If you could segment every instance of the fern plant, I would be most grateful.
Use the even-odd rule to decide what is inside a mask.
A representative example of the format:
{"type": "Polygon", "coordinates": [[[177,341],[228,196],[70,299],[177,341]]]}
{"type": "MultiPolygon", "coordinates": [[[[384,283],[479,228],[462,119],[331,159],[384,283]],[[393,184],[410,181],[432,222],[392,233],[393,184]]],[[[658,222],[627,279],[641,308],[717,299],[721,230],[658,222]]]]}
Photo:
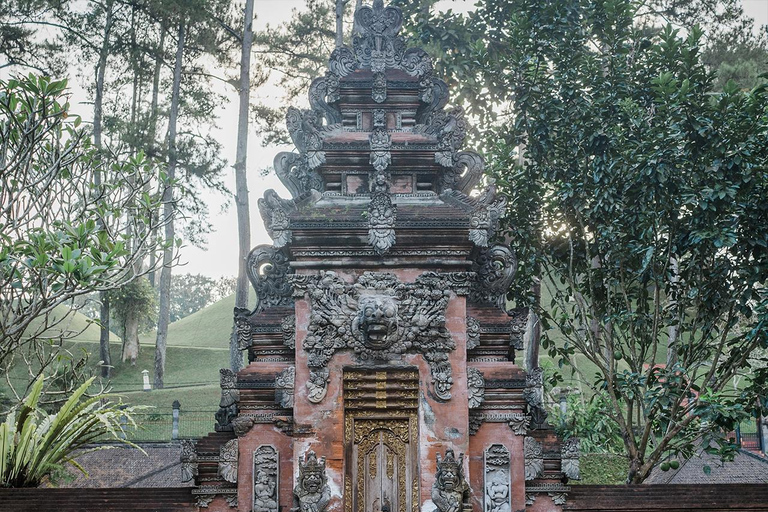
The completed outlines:
{"type": "Polygon", "coordinates": [[[137,448],[134,444],[121,438],[125,424],[135,429],[136,425],[131,416],[136,407],[120,408],[121,404],[107,401],[110,395],[87,397],[86,392],[94,379],[90,379],[77,388],[56,414],[48,414],[39,407],[44,381],[42,376],[35,381],[29,394],[21,405],[9,413],[4,422],[0,424],[0,487],[37,487],[45,477],[55,470],[60,469],[70,463],[81,471],[86,472],[74,459],[78,456],[88,452],[113,447],[104,445],[89,449],[83,449],[88,444],[107,437],[137,448]]]}

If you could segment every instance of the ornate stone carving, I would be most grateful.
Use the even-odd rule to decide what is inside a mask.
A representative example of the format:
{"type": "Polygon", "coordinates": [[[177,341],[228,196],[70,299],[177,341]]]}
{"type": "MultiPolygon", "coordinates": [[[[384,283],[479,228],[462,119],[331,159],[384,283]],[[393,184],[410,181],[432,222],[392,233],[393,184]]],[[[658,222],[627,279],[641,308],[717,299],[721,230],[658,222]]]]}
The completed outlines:
{"type": "Polygon", "coordinates": [[[437,110],[428,116],[425,124],[417,126],[417,131],[437,138],[437,150],[435,153],[435,162],[444,167],[453,169],[457,162],[457,154],[463,143],[466,133],[467,126],[464,117],[463,109],[459,107],[447,111],[441,110],[437,110]]]}
{"type": "Polygon", "coordinates": [[[338,77],[343,77],[352,73],[357,67],[357,61],[353,51],[349,47],[343,46],[333,50],[329,59],[328,66],[328,71],[338,77]]]}
{"type": "Polygon", "coordinates": [[[566,503],[567,499],[567,493],[563,492],[549,492],[548,495],[552,500],[554,505],[562,506],[566,503]]]}
{"type": "Polygon", "coordinates": [[[469,435],[476,435],[482,425],[484,421],[484,416],[482,413],[475,411],[470,411],[469,418],[469,435]]]}
{"type": "MultiPolygon", "coordinates": [[[[332,104],[339,100],[339,77],[332,73],[328,72],[325,76],[315,78],[310,85],[309,92],[309,101],[312,111],[323,116],[326,121],[326,125],[331,126],[341,123],[341,113],[337,105],[332,104]]],[[[319,128],[320,124],[319,120],[315,120],[315,129],[319,128]]]]}
{"type": "Polygon", "coordinates": [[[231,422],[238,415],[238,404],[240,397],[237,387],[237,379],[235,374],[229,369],[220,369],[220,376],[221,396],[219,408],[215,415],[216,422],[215,429],[218,431],[232,430],[231,422]]]}
{"type": "Polygon", "coordinates": [[[376,128],[386,128],[386,111],[383,109],[375,109],[373,112],[373,126],[376,128]]]}
{"type": "Polygon", "coordinates": [[[237,494],[231,494],[226,496],[225,495],[225,500],[229,507],[232,508],[237,508],[238,506],[238,498],[237,494]]]}
{"type": "Polygon", "coordinates": [[[387,253],[396,242],[396,236],[394,228],[397,214],[397,207],[393,203],[389,191],[389,176],[383,172],[378,172],[373,176],[372,197],[368,210],[368,242],[379,255],[387,253]]]}
{"type": "Polygon", "coordinates": [[[285,200],[279,197],[274,190],[270,189],[265,192],[264,197],[259,199],[257,202],[258,207],[268,233],[274,242],[274,247],[281,248],[289,244],[292,240],[292,233],[290,229],[290,212],[296,209],[295,202],[291,200],[285,200]]]}
{"type": "Polygon", "coordinates": [[[185,439],[181,441],[181,453],[180,457],[181,461],[181,478],[182,482],[186,482],[193,481],[198,474],[198,458],[196,450],[196,441],[185,439]]]}
{"type": "Polygon", "coordinates": [[[497,228],[499,219],[504,212],[506,204],[506,199],[502,197],[486,205],[482,205],[471,214],[470,221],[469,238],[477,247],[487,247],[497,228]]]}
{"type": "Polygon", "coordinates": [[[464,151],[456,154],[454,166],[444,174],[444,179],[443,186],[447,188],[452,188],[468,195],[473,188],[477,185],[483,175],[484,167],[484,161],[483,157],[476,153],[469,151],[464,151]]]}
{"type": "Polygon", "coordinates": [[[220,447],[217,475],[224,480],[231,483],[237,483],[238,467],[238,454],[239,446],[238,439],[236,438],[227,442],[220,447]]]}
{"type": "Polygon", "coordinates": [[[526,435],[528,430],[528,426],[530,418],[524,414],[520,413],[512,414],[512,417],[508,423],[513,432],[517,435],[526,435]]]}
{"type": "Polygon", "coordinates": [[[476,368],[471,367],[467,367],[468,400],[470,409],[474,409],[480,407],[484,400],[485,388],[485,381],[482,372],[476,368]]]}
{"type": "Polygon", "coordinates": [[[323,182],[320,174],[316,171],[309,168],[306,155],[289,152],[281,152],[276,155],[273,164],[277,176],[290,192],[293,198],[298,198],[312,190],[323,191],[323,182]]]}
{"type": "Polygon", "coordinates": [[[480,334],[481,330],[480,323],[474,317],[468,316],[466,321],[467,331],[467,351],[471,350],[479,346],[480,342],[480,334]]]}
{"type": "Polygon", "coordinates": [[[289,134],[301,156],[306,156],[306,162],[309,169],[315,169],[325,162],[325,154],[322,150],[323,144],[319,129],[320,125],[317,118],[317,114],[315,110],[300,110],[293,107],[289,107],[286,114],[286,123],[289,134]]]}
{"type": "Polygon", "coordinates": [[[304,459],[298,459],[299,469],[298,483],[294,488],[294,505],[291,512],[325,512],[331,498],[330,488],[327,483],[327,478],[325,470],[325,457],[318,459],[314,451],[309,451],[305,454],[304,459]]]}
{"type": "Polygon", "coordinates": [[[353,37],[353,46],[354,52],[361,67],[368,67],[375,73],[383,72],[387,67],[398,67],[401,61],[404,49],[403,38],[397,35],[402,25],[402,14],[400,9],[392,6],[384,7],[383,0],[374,0],[372,7],[364,6],[358,9],[355,14],[355,33],[353,37]]]}
{"type": "Polygon", "coordinates": [[[279,465],[278,452],[273,446],[267,445],[261,445],[253,452],[253,512],[277,512],[279,509],[279,494],[278,490],[279,482],[279,465]]]}
{"type": "Polygon", "coordinates": [[[527,326],[529,312],[528,308],[516,308],[510,312],[511,319],[510,320],[510,347],[516,350],[524,350],[523,339],[527,326]]]}
{"type": "Polygon", "coordinates": [[[469,505],[470,493],[470,487],[464,477],[463,468],[463,453],[456,459],[452,449],[447,449],[444,459],[437,453],[437,470],[431,494],[433,502],[439,512],[460,512],[469,505]]]}
{"type": "Polygon", "coordinates": [[[444,274],[428,272],[418,277],[414,283],[401,283],[394,274],[365,272],[355,284],[346,283],[333,272],[322,272],[316,275],[293,276],[292,281],[297,293],[308,295],[311,308],[308,331],[302,347],[308,354],[310,402],[317,403],[323,399],[328,375],[327,365],[335,352],[342,349],[352,349],[360,359],[386,361],[408,351],[421,353],[430,365],[435,395],[442,400],[449,400],[453,373],[447,356],[456,347],[445,325],[445,312],[452,287],[451,280],[444,274]]]}
{"type": "Polygon", "coordinates": [[[295,366],[286,368],[276,376],[275,383],[275,402],[284,408],[293,408],[294,402],[295,366]]]}
{"type": "Polygon", "coordinates": [[[195,499],[195,503],[198,508],[207,508],[210,504],[215,498],[215,494],[197,494],[195,499]]]}
{"type": "Polygon", "coordinates": [[[234,307],[234,318],[238,347],[240,350],[244,350],[248,348],[252,345],[253,326],[250,321],[251,311],[245,308],[234,307]]]}
{"type": "Polygon", "coordinates": [[[379,103],[383,103],[386,99],[387,95],[387,82],[385,74],[383,72],[379,72],[374,74],[372,85],[372,98],[375,102],[379,103]]]}
{"type": "Polygon", "coordinates": [[[511,512],[510,471],[510,454],[507,448],[501,444],[493,444],[486,449],[484,453],[484,512],[511,512]]]}
{"type": "Polygon", "coordinates": [[[531,427],[541,426],[546,420],[548,414],[545,409],[543,399],[544,399],[543,382],[543,369],[539,366],[526,373],[526,386],[523,395],[528,405],[528,409],[531,419],[531,427]]]}
{"type": "Polygon", "coordinates": [[[255,423],[254,418],[247,416],[238,416],[233,419],[231,423],[233,430],[238,437],[242,437],[248,433],[255,423]]]}
{"type": "Polygon", "coordinates": [[[576,480],[580,480],[580,464],[579,460],[580,454],[580,439],[572,437],[564,441],[561,447],[561,469],[565,476],[570,479],[576,480]]]}
{"type": "Polygon", "coordinates": [[[281,322],[281,327],[283,338],[283,344],[287,347],[293,349],[295,348],[296,322],[295,315],[289,315],[284,318],[281,322]]]}
{"type": "Polygon", "coordinates": [[[286,278],[294,272],[290,267],[285,253],[281,250],[269,245],[258,245],[250,252],[247,262],[247,274],[255,290],[258,302],[255,312],[268,307],[293,305],[292,292],[292,287],[286,278]]]}
{"type": "Polygon", "coordinates": [[[528,481],[533,480],[542,476],[544,468],[543,452],[542,445],[532,437],[525,437],[524,442],[525,476],[525,480],[528,481]]]}
{"type": "Polygon", "coordinates": [[[383,171],[391,164],[391,137],[385,128],[375,127],[369,136],[370,154],[370,164],[378,171],[383,171]]]}
{"type": "Polygon", "coordinates": [[[506,311],[506,293],[515,275],[517,262],[513,252],[507,246],[496,245],[487,249],[480,249],[473,261],[472,270],[476,273],[477,278],[471,291],[469,301],[474,304],[481,305],[489,305],[494,304],[506,311]]]}
{"type": "Polygon", "coordinates": [[[536,498],[535,494],[531,493],[527,493],[525,494],[526,506],[531,506],[535,503],[536,498]]]}

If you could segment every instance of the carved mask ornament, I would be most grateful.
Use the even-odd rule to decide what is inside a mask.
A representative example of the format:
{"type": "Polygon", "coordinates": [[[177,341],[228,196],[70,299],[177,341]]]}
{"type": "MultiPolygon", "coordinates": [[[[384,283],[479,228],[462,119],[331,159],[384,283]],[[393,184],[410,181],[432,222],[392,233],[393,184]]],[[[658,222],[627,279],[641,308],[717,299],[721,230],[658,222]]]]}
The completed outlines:
{"type": "Polygon", "coordinates": [[[386,350],[396,341],[398,322],[398,307],[394,297],[383,295],[370,295],[361,297],[359,304],[359,311],[353,322],[352,327],[363,345],[373,350],[386,350]]]}

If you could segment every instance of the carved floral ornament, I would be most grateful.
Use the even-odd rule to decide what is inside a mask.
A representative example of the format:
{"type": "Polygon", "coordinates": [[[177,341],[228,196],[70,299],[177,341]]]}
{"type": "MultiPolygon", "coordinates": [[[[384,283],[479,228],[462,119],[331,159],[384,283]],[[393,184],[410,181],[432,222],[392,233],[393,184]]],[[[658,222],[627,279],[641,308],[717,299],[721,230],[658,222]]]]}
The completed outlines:
{"type": "Polygon", "coordinates": [[[401,283],[394,274],[366,272],[354,283],[347,283],[334,272],[327,271],[314,275],[294,275],[290,278],[297,297],[307,297],[311,309],[308,330],[302,347],[308,356],[310,375],[307,385],[309,401],[319,403],[325,396],[329,372],[327,365],[338,350],[351,349],[361,361],[390,361],[407,352],[422,354],[430,366],[434,393],[439,400],[447,400],[451,398],[452,373],[448,355],[456,347],[446,326],[445,312],[452,292],[458,295],[467,294],[472,273],[424,273],[412,283],[401,283]]]}

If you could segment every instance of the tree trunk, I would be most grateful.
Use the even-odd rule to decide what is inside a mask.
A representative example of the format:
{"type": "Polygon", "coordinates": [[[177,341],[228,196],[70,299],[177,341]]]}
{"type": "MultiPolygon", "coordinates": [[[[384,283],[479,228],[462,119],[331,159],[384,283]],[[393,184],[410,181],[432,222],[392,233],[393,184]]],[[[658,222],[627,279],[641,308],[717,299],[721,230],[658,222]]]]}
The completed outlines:
{"type": "Polygon", "coordinates": [[[138,316],[131,311],[127,312],[124,320],[123,333],[123,347],[122,362],[129,361],[132,366],[135,366],[138,356],[140,348],[138,333],[140,320],[138,316]]]}
{"type": "MultiPolygon", "coordinates": [[[[238,274],[235,301],[235,306],[239,308],[248,308],[249,284],[246,271],[247,259],[251,247],[250,232],[250,214],[247,181],[247,166],[248,118],[250,91],[250,68],[252,41],[253,37],[252,26],[254,14],[254,0],[246,0],[244,16],[244,26],[240,69],[238,134],[235,166],[236,194],[235,198],[237,211],[239,247],[238,258],[238,274]]],[[[236,330],[233,328],[230,340],[230,370],[237,372],[242,368],[242,356],[238,347],[236,330]]]]}
{"type": "MultiPolygon", "coordinates": [[[[528,372],[539,366],[539,351],[541,332],[541,325],[538,317],[533,308],[529,312],[528,323],[526,331],[528,338],[525,343],[526,353],[525,367],[528,372]]],[[[532,290],[536,307],[540,307],[541,303],[541,284],[539,278],[534,278],[532,290]]]]}
{"type": "MultiPolygon", "coordinates": [[[[149,138],[148,145],[149,149],[148,156],[155,158],[159,157],[160,152],[156,146],[157,136],[157,124],[159,113],[159,88],[163,59],[162,60],[166,33],[166,27],[161,22],[160,27],[160,39],[156,50],[151,97],[151,107],[148,131],[149,138]]],[[[155,268],[157,263],[156,258],[156,252],[152,251],[150,255],[148,279],[152,287],[156,288],[156,273],[155,268]]],[[[150,238],[156,239],[156,231],[154,228],[150,238]]]]}
{"type": "Polygon", "coordinates": [[[168,183],[163,193],[166,248],[163,255],[163,263],[160,280],[159,309],[155,355],[154,388],[159,389],[164,388],[164,373],[166,354],[167,332],[170,321],[170,294],[173,251],[175,235],[174,223],[173,184],[175,178],[177,162],[176,147],[177,124],[180,96],[180,87],[185,39],[185,23],[183,19],[178,26],[178,38],[173,80],[171,106],[169,118],[168,137],[168,183]]]}
{"type": "Polygon", "coordinates": [[[343,20],[345,0],[336,0],[335,18],[336,20],[336,32],[335,47],[339,48],[344,45],[343,36],[343,20]]]}
{"type": "MultiPolygon", "coordinates": [[[[95,72],[96,78],[94,104],[94,114],[93,125],[94,143],[97,149],[102,149],[103,90],[107,60],[109,53],[109,40],[113,22],[113,0],[108,0],[105,6],[105,20],[104,35],[95,72]]],[[[109,304],[107,292],[100,292],[100,334],[99,338],[101,366],[101,376],[108,379],[111,375],[111,357],[109,343],[110,338],[109,321],[109,304]]],[[[101,186],[102,180],[101,173],[97,171],[94,176],[94,183],[97,189],[101,186]]]]}

